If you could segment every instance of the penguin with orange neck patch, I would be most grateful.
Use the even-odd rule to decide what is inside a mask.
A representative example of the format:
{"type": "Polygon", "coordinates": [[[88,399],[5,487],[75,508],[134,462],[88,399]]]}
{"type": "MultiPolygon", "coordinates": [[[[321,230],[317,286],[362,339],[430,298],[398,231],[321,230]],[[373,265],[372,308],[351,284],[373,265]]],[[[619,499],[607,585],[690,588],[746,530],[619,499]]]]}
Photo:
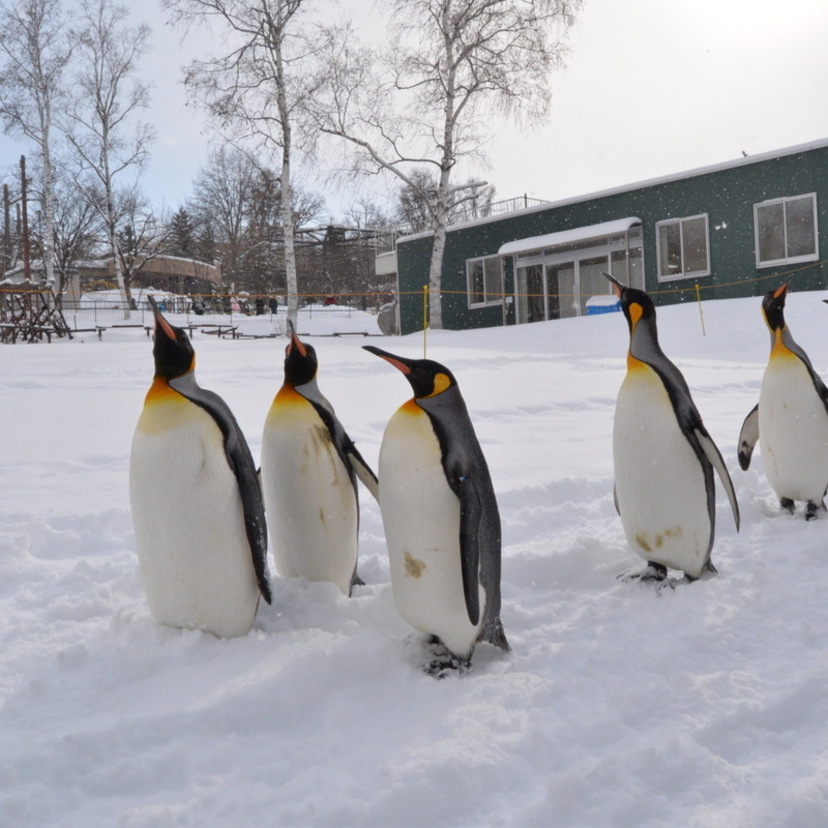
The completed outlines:
{"type": "Polygon", "coordinates": [[[743,470],[748,470],[756,441],[760,443],[766,476],[783,509],[793,513],[797,501],[806,501],[805,519],[815,519],[819,511],[825,511],[824,498],[828,484],[828,389],[813,368],[807,355],[794,340],[784,320],[785,301],[789,284],[785,283],[765,295],[762,304],[763,315],[770,333],[771,345],[768,363],[764,374],[758,403],[744,421],[739,438],[739,462],[743,470]]]}
{"type": "Polygon", "coordinates": [[[317,383],[318,359],[313,346],[302,342],[291,325],[284,363],[284,381],[269,410],[262,437],[262,482],[274,557],[278,573],[286,577],[304,577],[310,580],[332,582],[346,595],[351,595],[352,585],[361,583],[357,576],[359,509],[357,478],[377,497],[377,479],[342,426],[329,402],[321,393],[317,383]]]}
{"type": "Polygon", "coordinates": [[[485,640],[502,649],[510,650],[500,618],[501,534],[499,512],[488,467],[455,378],[448,369],[435,361],[402,358],[369,345],[364,348],[387,361],[404,375],[414,391],[414,397],[399,408],[386,425],[379,457],[379,499],[389,556],[393,594],[401,616],[416,629],[434,636],[442,646],[426,670],[439,678],[451,669],[467,670],[477,641],[485,640]]]}
{"type": "Polygon", "coordinates": [[[195,353],[185,331],[168,323],[150,296],[155,321],[154,348],[155,375],[134,434],[130,460],[130,497],[140,572],[151,613],[158,622],[171,626],[200,629],[224,638],[244,635],[251,629],[261,596],[270,604],[271,594],[266,560],[267,536],[262,496],[258,477],[246,440],[226,403],[217,395],[200,387],[195,380],[195,353]]]}
{"type": "Polygon", "coordinates": [[[613,450],[615,477],[615,502],[628,543],[649,565],[633,578],[665,580],[668,569],[681,570],[688,581],[716,571],[711,559],[715,525],[715,496],[714,467],[726,489],[738,531],[739,510],[729,473],[717,448],[704,425],[682,373],[664,354],[658,342],[655,307],[647,293],[625,286],[608,274],[603,274],[611,281],[628,323],[630,334],[626,376],[619,390],[614,421],[613,450]]]}

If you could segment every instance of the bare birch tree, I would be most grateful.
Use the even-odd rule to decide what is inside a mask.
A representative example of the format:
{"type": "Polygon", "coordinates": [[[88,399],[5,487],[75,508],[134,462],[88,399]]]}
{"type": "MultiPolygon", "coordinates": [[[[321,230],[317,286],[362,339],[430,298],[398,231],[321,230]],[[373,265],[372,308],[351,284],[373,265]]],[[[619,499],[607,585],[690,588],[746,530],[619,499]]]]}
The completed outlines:
{"type": "Polygon", "coordinates": [[[486,139],[493,134],[492,118],[509,116],[511,127],[539,122],[547,115],[550,99],[549,72],[563,61],[564,39],[582,0],[392,0],[389,47],[381,54],[354,46],[354,34],[330,29],[328,39],[332,82],[326,87],[327,95],[317,99],[317,113],[322,131],[346,141],[354,150],[352,171],[356,174],[383,171],[397,176],[428,210],[433,238],[429,278],[431,327],[442,328],[441,269],[449,216],[470,193],[469,186],[451,183],[456,166],[462,159],[483,158],[486,139]],[[435,191],[423,191],[423,182],[436,180],[435,191]],[[415,177],[414,170],[431,169],[430,175],[415,177]]]}
{"type": "Polygon", "coordinates": [[[305,122],[305,107],[318,84],[310,61],[317,48],[305,17],[308,0],[161,0],[174,23],[215,22],[227,38],[224,53],[191,62],[185,72],[185,81],[222,130],[245,142],[281,152],[280,182],[281,194],[280,220],[284,237],[284,256],[289,318],[295,321],[298,305],[295,244],[294,185],[294,152],[307,149],[312,139],[305,122]]]}
{"type": "Polygon", "coordinates": [[[26,138],[35,145],[42,174],[42,197],[43,221],[42,256],[47,284],[55,287],[53,122],[55,109],[60,107],[65,96],[64,76],[70,53],[66,16],[59,0],[24,0],[14,4],[3,3],[0,9],[0,114],[6,132],[26,138]]]}
{"type": "Polygon", "coordinates": [[[115,274],[124,305],[124,316],[129,319],[131,296],[124,275],[118,237],[118,210],[116,206],[116,186],[125,173],[138,171],[147,159],[153,132],[147,124],[135,122],[135,115],[149,104],[148,86],[136,78],[137,62],[147,49],[150,30],[146,25],[131,27],[125,23],[128,13],[127,7],[112,4],[110,0],[82,0],[80,7],[81,26],[73,35],[77,71],[75,96],[69,111],[67,136],[83,167],[98,183],[103,196],[99,209],[106,227],[108,244],[114,260],[115,274]]]}

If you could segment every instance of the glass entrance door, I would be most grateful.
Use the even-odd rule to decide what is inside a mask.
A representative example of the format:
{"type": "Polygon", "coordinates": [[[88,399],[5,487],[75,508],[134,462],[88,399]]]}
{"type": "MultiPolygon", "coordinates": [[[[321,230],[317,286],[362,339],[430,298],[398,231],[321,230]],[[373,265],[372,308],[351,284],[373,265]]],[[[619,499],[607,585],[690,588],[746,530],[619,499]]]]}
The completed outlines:
{"type": "Polygon", "coordinates": [[[548,298],[548,319],[557,319],[571,317],[577,315],[577,306],[575,272],[575,262],[566,262],[553,265],[546,265],[546,275],[548,298]]]}
{"type": "Polygon", "coordinates": [[[543,265],[536,264],[517,268],[518,299],[518,318],[520,323],[527,323],[546,320],[546,294],[543,275],[543,265]]]}
{"type": "Polygon", "coordinates": [[[603,272],[610,272],[608,258],[605,254],[604,256],[580,259],[578,263],[579,277],[578,293],[579,315],[586,315],[586,301],[594,295],[605,295],[612,294],[613,290],[609,281],[603,276],[603,272]]]}

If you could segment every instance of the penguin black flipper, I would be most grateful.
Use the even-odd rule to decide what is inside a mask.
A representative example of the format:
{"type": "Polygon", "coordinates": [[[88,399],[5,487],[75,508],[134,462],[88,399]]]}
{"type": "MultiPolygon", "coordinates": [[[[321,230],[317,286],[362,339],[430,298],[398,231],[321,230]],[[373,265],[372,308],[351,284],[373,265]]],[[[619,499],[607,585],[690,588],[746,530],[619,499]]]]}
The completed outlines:
{"type": "Polygon", "coordinates": [[[320,394],[317,398],[306,393],[302,394],[314,408],[328,430],[332,442],[339,456],[347,470],[356,491],[356,481],[355,476],[359,478],[374,498],[378,500],[378,479],[362,456],[327,402],[320,394]]]}
{"type": "Polygon", "coordinates": [[[474,627],[478,624],[480,617],[480,610],[478,586],[479,582],[481,527],[483,515],[480,496],[476,488],[474,476],[464,475],[459,478],[458,494],[460,501],[460,532],[461,566],[465,603],[470,622],[474,627]]]}
{"type": "Polygon", "coordinates": [[[704,453],[718,474],[727,494],[733,514],[737,531],[740,527],[740,512],[731,478],[720,452],[704,426],[699,422],[694,431],[704,453]]]}
{"type": "Polygon", "coordinates": [[[447,483],[460,501],[460,541],[461,569],[466,607],[470,622],[476,626],[480,620],[480,607],[478,585],[482,585],[487,595],[485,618],[481,636],[504,649],[509,650],[499,619],[500,603],[500,524],[496,498],[487,464],[459,390],[455,386],[434,397],[418,400],[419,404],[428,414],[442,450],[442,464],[447,483]]]}
{"type": "Polygon", "coordinates": [[[378,478],[363,458],[353,442],[349,438],[349,443],[346,447],[346,455],[351,467],[355,473],[377,502],[379,498],[378,487],[378,478]]]}
{"type": "Polygon", "coordinates": [[[263,498],[259,477],[247,443],[229,407],[217,394],[202,388],[197,384],[192,373],[169,381],[170,386],[211,415],[222,433],[227,460],[237,479],[241,498],[245,528],[260,594],[269,605],[272,601],[272,597],[267,560],[267,532],[263,498]]]}
{"type": "Polygon", "coordinates": [[[804,363],[813,382],[815,389],[821,400],[826,410],[826,414],[828,414],[828,389],[822,379],[813,367],[805,352],[797,347],[791,349],[804,363]]]}
{"type": "MultiPolygon", "coordinates": [[[[724,487],[729,499],[737,530],[740,525],[740,513],[732,482],[721,454],[703,423],[701,416],[693,401],[686,381],[677,367],[659,350],[648,355],[652,366],[661,377],[668,395],[671,399],[680,429],[692,446],[703,466],[706,462],[715,469],[724,487]]],[[[709,512],[713,523],[715,510],[715,493],[712,484],[709,488],[709,512]]],[[[705,475],[709,475],[712,483],[712,470],[705,467],[705,475]]]]}
{"type": "Polygon", "coordinates": [[[744,420],[739,436],[738,445],[738,458],[741,469],[745,471],[749,468],[755,445],[759,438],[759,425],[758,402],[744,420]]]}

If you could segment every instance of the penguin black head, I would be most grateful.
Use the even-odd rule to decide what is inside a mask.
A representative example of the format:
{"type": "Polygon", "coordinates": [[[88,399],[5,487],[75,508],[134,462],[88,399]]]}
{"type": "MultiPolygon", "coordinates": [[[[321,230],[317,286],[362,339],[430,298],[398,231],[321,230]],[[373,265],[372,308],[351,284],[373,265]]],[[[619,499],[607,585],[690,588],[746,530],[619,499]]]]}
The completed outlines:
{"type": "Polygon", "coordinates": [[[789,283],[785,283],[773,290],[768,291],[763,298],[762,307],[766,323],[771,332],[779,331],[783,330],[785,326],[784,315],[784,309],[786,296],[789,283]]]}
{"type": "Polygon", "coordinates": [[[301,342],[290,319],[288,323],[290,340],[285,350],[285,359],[284,363],[285,381],[295,386],[303,385],[313,380],[316,375],[318,367],[318,361],[314,347],[301,342]]]}
{"type": "Polygon", "coordinates": [[[436,396],[457,384],[453,375],[446,367],[434,361],[426,359],[419,359],[413,360],[394,355],[373,346],[363,346],[364,349],[384,359],[403,373],[411,385],[416,399],[436,396]]]}
{"type": "Polygon", "coordinates": [[[650,297],[646,292],[626,286],[605,271],[603,275],[612,283],[616,296],[620,299],[623,312],[627,320],[632,335],[641,319],[655,319],[655,307],[650,297]]]}
{"type": "Polygon", "coordinates": [[[170,380],[186,374],[195,369],[195,353],[189,338],[184,330],[170,324],[163,316],[153,296],[148,297],[155,319],[155,325],[153,353],[155,364],[155,376],[170,380]]]}

